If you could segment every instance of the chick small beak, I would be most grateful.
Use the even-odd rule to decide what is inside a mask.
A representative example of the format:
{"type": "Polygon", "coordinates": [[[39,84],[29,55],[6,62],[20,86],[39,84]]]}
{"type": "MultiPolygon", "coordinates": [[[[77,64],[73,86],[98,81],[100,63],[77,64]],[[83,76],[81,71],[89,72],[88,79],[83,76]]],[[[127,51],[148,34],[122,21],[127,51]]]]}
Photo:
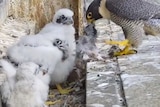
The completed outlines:
{"type": "Polygon", "coordinates": [[[74,23],[73,19],[71,18],[66,18],[68,19],[64,21],[64,24],[69,25],[74,23]]]}

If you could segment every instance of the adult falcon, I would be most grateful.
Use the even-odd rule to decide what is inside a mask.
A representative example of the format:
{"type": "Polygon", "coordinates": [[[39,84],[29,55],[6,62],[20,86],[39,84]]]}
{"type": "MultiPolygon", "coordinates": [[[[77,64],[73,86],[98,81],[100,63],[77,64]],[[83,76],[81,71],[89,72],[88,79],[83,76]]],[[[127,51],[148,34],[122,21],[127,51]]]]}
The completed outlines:
{"type": "Polygon", "coordinates": [[[122,52],[120,55],[123,53],[123,54],[134,53],[134,51],[129,49],[130,46],[138,47],[141,43],[143,38],[144,32],[144,28],[143,30],[144,25],[143,21],[147,21],[151,19],[160,19],[160,5],[153,0],[94,0],[89,6],[86,13],[86,17],[88,22],[93,22],[98,19],[103,18],[105,18],[111,20],[117,24],[117,25],[121,26],[125,35],[126,39],[130,40],[127,43],[126,40],[121,42],[115,42],[113,41],[109,43],[114,44],[125,45],[126,47],[122,52]]]}

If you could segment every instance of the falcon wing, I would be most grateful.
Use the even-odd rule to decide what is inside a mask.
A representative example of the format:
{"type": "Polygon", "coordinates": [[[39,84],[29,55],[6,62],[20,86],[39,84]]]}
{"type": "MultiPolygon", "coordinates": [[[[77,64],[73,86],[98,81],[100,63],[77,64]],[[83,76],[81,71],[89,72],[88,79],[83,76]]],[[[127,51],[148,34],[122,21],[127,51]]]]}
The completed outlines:
{"type": "Polygon", "coordinates": [[[157,14],[160,14],[160,6],[150,2],[147,2],[143,0],[107,0],[106,2],[106,6],[110,12],[114,13],[114,14],[123,18],[129,19],[132,20],[147,20],[153,18],[160,18],[160,15],[157,14]]]}

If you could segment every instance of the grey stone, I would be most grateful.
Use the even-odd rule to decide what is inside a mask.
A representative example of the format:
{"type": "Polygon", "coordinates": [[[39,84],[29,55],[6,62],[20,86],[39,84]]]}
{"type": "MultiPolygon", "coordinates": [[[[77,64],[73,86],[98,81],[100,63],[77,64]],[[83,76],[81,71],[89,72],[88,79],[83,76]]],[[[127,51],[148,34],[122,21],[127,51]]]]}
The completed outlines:
{"type": "MultiPolygon", "coordinates": [[[[116,78],[115,74],[117,70],[117,62],[116,62],[112,59],[107,58],[105,61],[105,62],[98,60],[100,61],[92,61],[87,63],[87,75],[86,90],[87,96],[86,94],[87,100],[86,98],[87,107],[120,107],[120,96],[118,91],[119,91],[116,80],[116,78]]],[[[109,34],[110,34],[110,28],[105,25],[109,23],[107,22],[109,21],[101,19],[103,20],[98,20],[96,23],[96,28],[98,31],[98,35],[97,42],[96,44],[99,49],[99,50],[104,52],[103,54],[107,55],[108,54],[107,52],[110,47],[110,46],[105,44],[104,41],[105,40],[110,39],[110,37],[106,35],[109,34]]],[[[119,28],[114,26],[113,25],[115,31],[119,30],[119,28]]],[[[114,34],[113,37],[115,39],[117,38],[116,34],[114,34]]],[[[114,25],[113,22],[112,24],[114,25]]]]}
{"type": "Polygon", "coordinates": [[[4,2],[2,1],[4,0],[0,0],[0,3],[4,2]]]}
{"type": "Polygon", "coordinates": [[[159,48],[160,42],[160,38],[158,37],[148,36],[144,38],[143,42],[139,47],[137,50],[138,50],[138,53],[133,55],[121,56],[118,61],[120,66],[120,69],[125,72],[121,75],[124,84],[124,88],[126,99],[127,99],[128,107],[160,107],[160,101],[159,103],[160,95],[160,51],[160,46],[159,48]]]}
{"type": "MultiPolygon", "coordinates": [[[[114,72],[109,70],[108,68],[108,71],[106,71],[107,65],[102,66],[102,64],[99,65],[101,66],[97,66],[100,64],[93,63],[95,64],[89,64],[88,62],[87,77],[87,95],[87,107],[96,107],[98,103],[99,105],[98,107],[101,105],[103,107],[112,107],[112,105],[118,104],[118,96],[116,90],[116,84],[114,76],[114,72]]],[[[112,69],[111,67],[110,69],[112,69]]]]}
{"type": "MultiPolygon", "coordinates": [[[[117,73],[119,67],[120,70],[120,71],[124,71],[121,75],[121,76],[123,83],[123,88],[122,93],[124,92],[126,100],[128,107],[160,107],[160,100],[159,102],[160,96],[160,42],[160,37],[158,36],[149,36],[151,35],[144,37],[143,43],[137,48],[138,54],[128,55],[118,57],[118,62],[119,66],[113,60],[108,58],[105,64],[101,63],[100,61],[88,63],[87,72],[88,70],[87,77],[87,103],[88,107],[119,107],[121,106],[119,100],[119,95],[117,87],[119,85],[115,82],[116,78],[115,73],[117,73]],[[104,89],[97,86],[103,86],[104,84],[104,89]]],[[[110,24],[106,21],[102,20],[98,20],[96,23],[96,27],[98,31],[98,33],[97,44],[96,44],[100,51],[105,51],[107,55],[107,52],[110,47],[110,46],[105,44],[103,40],[110,40],[108,39],[117,40],[123,40],[124,38],[121,28],[116,25],[113,23],[110,24]],[[120,36],[122,37],[117,37],[120,36]]]]}

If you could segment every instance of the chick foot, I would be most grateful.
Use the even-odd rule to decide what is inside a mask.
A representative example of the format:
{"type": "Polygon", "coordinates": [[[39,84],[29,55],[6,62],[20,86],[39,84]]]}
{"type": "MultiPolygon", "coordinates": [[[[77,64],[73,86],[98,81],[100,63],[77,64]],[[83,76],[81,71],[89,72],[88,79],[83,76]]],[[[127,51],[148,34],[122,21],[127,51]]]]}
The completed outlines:
{"type": "Polygon", "coordinates": [[[61,94],[68,94],[72,91],[74,90],[70,88],[63,89],[60,84],[56,84],[56,86],[58,90],[60,93],[61,94]]]}
{"type": "MultiPolygon", "coordinates": [[[[137,53],[137,51],[133,49],[132,48],[130,42],[129,44],[129,40],[125,39],[127,40],[121,41],[105,41],[106,44],[114,45],[118,45],[119,50],[118,48],[119,51],[116,51],[112,52],[112,56],[120,56],[124,55],[133,54],[137,53]],[[123,49],[120,48],[123,47],[123,49]]],[[[110,53],[109,52],[109,54],[110,54],[110,53]]]]}
{"type": "Polygon", "coordinates": [[[54,98],[55,97],[55,93],[54,95],[55,91],[53,90],[49,90],[48,98],[54,98]]]}
{"type": "Polygon", "coordinates": [[[57,104],[55,103],[60,103],[61,101],[62,100],[57,100],[55,101],[46,101],[45,103],[47,106],[57,104]]]}
{"type": "Polygon", "coordinates": [[[48,97],[50,98],[54,98],[55,96],[56,95],[49,94],[48,97]]]}

